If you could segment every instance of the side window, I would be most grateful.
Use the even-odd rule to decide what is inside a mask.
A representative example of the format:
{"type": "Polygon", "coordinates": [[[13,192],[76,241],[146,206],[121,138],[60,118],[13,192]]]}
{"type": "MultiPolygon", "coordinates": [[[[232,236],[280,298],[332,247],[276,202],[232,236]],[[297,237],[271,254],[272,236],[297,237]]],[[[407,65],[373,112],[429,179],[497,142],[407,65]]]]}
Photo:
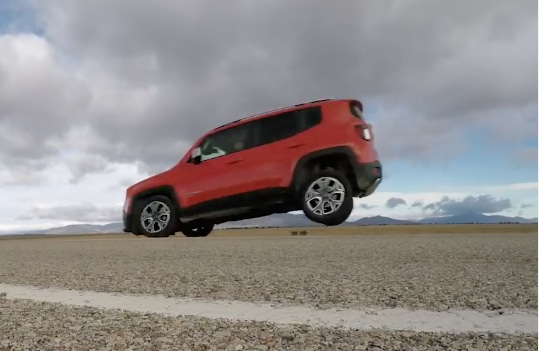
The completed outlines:
{"type": "Polygon", "coordinates": [[[203,161],[226,155],[289,138],[321,123],[322,117],[321,107],[311,107],[287,112],[245,123],[217,132],[206,137],[199,145],[201,148],[201,160],[203,161]]]}
{"type": "Polygon", "coordinates": [[[203,161],[226,155],[245,150],[250,147],[252,143],[250,141],[252,137],[252,133],[249,133],[249,125],[243,124],[236,127],[232,127],[208,136],[200,143],[201,151],[201,160],[203,161]]]}
{"type": "Polygon", "coordinates": [[[313,127],[322,122],[322,115],[321,108],[319,107],[312,107],[304,109],[296,111],[301,114],[300,118],[302,122],[302,126],[301,131],[303,131],[313,127]]]}
{"type": "Polygon", "coordinates": [[[292,137],[297,134],[315,126],[321,122],[322,118],[321,107],[312,107],[288,112],[269,117],[267,117],[257,120],[258,134],[257,146],[271,143],[292,137]]]}
{"type": "Polygon", "coordinates": [[[257,121],[259,130],[257,146],[267,144],[288,138],[300,132],[301,127],[295,111],[287,112],[273,116],[263,118],[257,121]]]}

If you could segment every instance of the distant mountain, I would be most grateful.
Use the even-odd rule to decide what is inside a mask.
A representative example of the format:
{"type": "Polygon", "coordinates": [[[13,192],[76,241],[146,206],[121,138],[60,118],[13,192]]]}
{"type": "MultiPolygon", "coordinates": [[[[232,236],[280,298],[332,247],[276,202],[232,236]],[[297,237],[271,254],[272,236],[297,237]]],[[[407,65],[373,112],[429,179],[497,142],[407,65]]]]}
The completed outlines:
{"type": "MultiPolygon", "coordinates": [[[[539,219],[535,218],[511,217],[495,215],[488,215],[472,213],[458,215],[439,217],[430,217],[421,219],[417,221],[411,220],[403,220],[382,216],[365,217],[357,220],[343,223],[342,226],[361,226],[384,225],[402,225],[425,224],[455,224],[478,223],[485,224],[508,223],[537,223],[539,219]]],[[[302,214],[293,214],[288,213],[284,214],[275,214],[255,219],[226,223],[220,226],[222,228],[256,227],[310,227],[323,226],[309,220],[302,214]]]]}
{"type": "Polygon", "coordinates": [[[417,222],[424,224],[459,224],[478,223],[485,224],[508,223],[538,223],[538,217],[534,218],[512,217],[497,215],[486,215],[479,213],[464,213],[458,215],[439,217],[431,217],[422,219],[417,222]]]}
{"type": "Polygon", "coordinates": [[[44,235],[58,235],[81,234],[90,234],[111,233],[115,233],[122,232],[123,228],[123,224],[120,222],[113,222],[115,223],[104,224],[106,225],[82,224],[77,224],[58,227],[49,228],[44,230],[33,230],[19,231],[12,234],[21,234],[44,235]]]}
{"type": "Polygon", "coordinates": [[[418,224],[418,222],[414,221],[394,219],[389,217],[379,216],[372,217],[365,217],[355,221],[346,225],[401,225],[405,225],[418,224]]]}
{"type": "MultiPolygon", "coordinates": [[[[381,216],[366,217],[356,220],[343,223],[342,226],[365,226],[388,225],[439,224],[463,224],[472,223],[485,224],[508,223],[538,223],[538,218],[511,217],[496,215],[486,215],[478,213],[467,213],[451,216],[423,218],[417,221],[393,219],[393,218],[381,216]]],[[[218,225],[217,228],[250,228],[295,227],[321,227],[322,225],[311,221],[302,214],[297,214],[285,213],[283,214],[275,214],[259,218],[225,223],[218,225]]],[[[103,225],[83,224],[70,225],[42,230],[22,231],[13,234],[56,235],[82,234],[119,233],[123,231],[123,224],[120,222],[115,222],[103,225]]]]}

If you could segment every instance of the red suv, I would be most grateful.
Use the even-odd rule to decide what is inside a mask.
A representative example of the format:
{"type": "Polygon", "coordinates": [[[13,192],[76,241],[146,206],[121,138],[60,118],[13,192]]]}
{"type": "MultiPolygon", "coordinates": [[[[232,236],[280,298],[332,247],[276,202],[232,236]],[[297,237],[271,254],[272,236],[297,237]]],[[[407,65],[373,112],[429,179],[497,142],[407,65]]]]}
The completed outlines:
{"type": "Polygon", "coordinates": [[[342,224],[348,217],[353,209],[353,197],[366,197],[376,189],[382,178],[382,172],[373,143],[372,127],[363,118],[363,107],[361,101],[346,99],[325,99],[287,107],[231,122],[215,129],[200,137],[182,159],[170,169],[131,186],[127,189],[123,212],[124,232],[151,237],[168,237],[178,231],[189,237],[207,236],[216,224],[300,210],[312,221],[329,226],[342,224]]]}

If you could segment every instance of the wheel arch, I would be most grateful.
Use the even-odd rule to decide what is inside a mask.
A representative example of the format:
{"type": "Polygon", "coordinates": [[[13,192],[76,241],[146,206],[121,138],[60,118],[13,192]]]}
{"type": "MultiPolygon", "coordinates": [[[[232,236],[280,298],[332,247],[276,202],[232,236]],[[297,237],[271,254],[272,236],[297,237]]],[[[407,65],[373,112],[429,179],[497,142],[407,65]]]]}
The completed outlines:
{"type": "MultiPolygon", "coordinates": [[[[131,208],[134,209],[138,207],[139,203],[148,198],[157,195],[166,196],[172,203],[176,210],[177,215],[179,216],[180,206],[173,187],[169,185],[160,185],[143,190],[136,193],[133,197],[131,208]]],[[[132,210],[130,217],[131,221],[131,226],[133,233],[139,235],[143,233],[138,233],[137,226],[135,222],[137,219],[132,210]]]]}
{"type": "Polygon", "coordinates": [[[165,196],[169,198],[172,202],[178,212],[180,209],[180,205],[176,195],[173,187],[169,185],[159,185],[161,186],[156,186],[139,192],[133,196],[133,206],[138,202],[148,198],[152,196],[159,195],[165,196]]]}
{"type": "Polygon", "coordinates": [[[352,164],[355,162],[355,153],[347,146],[339,146],[315,151],[301,157],[297,162],[294,169],[291,185],[291,188],[294,194],[298,193],[307,174],[318,168],[321,170],[327,168],[331,168],[342,171],[346,176],[352,186],[354,191],[354,195],[360,191],[356,181],[354,168],[352,164]]]}

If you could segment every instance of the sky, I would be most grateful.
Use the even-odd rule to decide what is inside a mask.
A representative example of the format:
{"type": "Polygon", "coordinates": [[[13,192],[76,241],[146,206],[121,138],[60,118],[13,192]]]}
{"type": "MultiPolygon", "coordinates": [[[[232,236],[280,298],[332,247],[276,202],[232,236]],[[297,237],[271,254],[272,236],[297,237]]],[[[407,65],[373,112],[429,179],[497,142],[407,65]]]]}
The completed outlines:
{"type": "Polygon", "coordinates": [[[455,214],[463,209],[486,214],[536,217],[538,212],[538,131],[537,0],[473,0],[339,1],[339,6],[327,1],[292,2],[276,0],[270,2],[191,0],[134,1],[112,0],[76,1],[66,0],[3,0],[0,4],[0,195],[0,231],[50,227],[76,223],[104,223],[120,220],[126,186],[173,166],[202,133],[226,122],[287,105],[329,97],[361,99],[365,107],[365,116],[373,126],[376,147],[384,169],[385,179],[373,195],[356,201],[351,219],[375,215],[406,219],[455,214]]]}

